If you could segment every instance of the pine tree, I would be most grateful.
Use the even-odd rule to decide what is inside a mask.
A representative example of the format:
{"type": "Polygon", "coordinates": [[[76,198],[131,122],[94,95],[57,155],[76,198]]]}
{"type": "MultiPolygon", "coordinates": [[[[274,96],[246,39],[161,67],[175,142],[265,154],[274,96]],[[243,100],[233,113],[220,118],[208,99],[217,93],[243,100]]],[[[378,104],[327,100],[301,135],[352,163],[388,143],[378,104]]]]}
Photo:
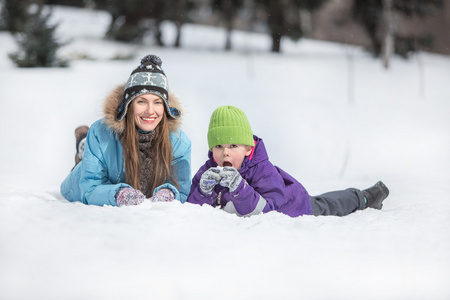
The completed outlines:
{"type": "Polygon", "coordinates": [[[51,16],[51,12],[45,14],[39,9],[38,12],[30,16],[26,24],[24,31],[16,34],[16,40],[19,46],[19,51],[9,54],[9,56],[14,63],[19,67],[23,67],[27,68],[34,67],[64,67],[68,66],[68,62],[57,58],[56,54],[57,50],[65,44],[57,41],[55,37],[55,31],[58,25],[49,25],[49,19],[51,16]]]}
{"type": "Polygon", "coordinates": [[[10,33],[15,33],[23,31],[25,27],[28,17],[28,12],[29,0],[4,0],[3,7],[2,7],[0,19],[2,19],[4,24],[3,24],[6,30],[12,32],[10,33]]]}

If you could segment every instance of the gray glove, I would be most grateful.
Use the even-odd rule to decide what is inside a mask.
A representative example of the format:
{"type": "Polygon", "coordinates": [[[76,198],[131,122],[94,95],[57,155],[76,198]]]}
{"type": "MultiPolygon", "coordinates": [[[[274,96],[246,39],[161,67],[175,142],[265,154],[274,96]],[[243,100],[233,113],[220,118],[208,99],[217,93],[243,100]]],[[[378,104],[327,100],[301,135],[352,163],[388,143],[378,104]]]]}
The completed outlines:
{"type": "Polygon", "coordinates": [[[242,177],[238,171],[234,168],[232,167],[223,167],[220,172],[221,182],[220,180],[220,185],[224,187],[228,187],[230,192],[234,192],[238,187],[241,181],[242,181],[242,177]]]}
{"type": "Polygon", "coordinates": [[[211,195],[213,190],[216,185],[220,182],[221,178],[219,174],[221,170],[217,167],[212,167],[205,171],[202,175],[200,181],[200,185],[199,185],[201,190],[204,194],[211,195]]]}

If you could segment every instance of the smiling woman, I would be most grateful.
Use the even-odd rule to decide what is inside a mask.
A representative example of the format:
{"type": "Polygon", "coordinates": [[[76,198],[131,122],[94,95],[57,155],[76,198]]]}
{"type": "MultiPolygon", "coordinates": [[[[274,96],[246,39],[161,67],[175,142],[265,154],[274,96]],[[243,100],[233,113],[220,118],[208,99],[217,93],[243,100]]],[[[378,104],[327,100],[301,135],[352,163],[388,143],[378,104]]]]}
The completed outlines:
{"type": "Polygon", "coordinates": [[[150,55],[143,58],[140,65],[132,72],[126,84],[115,88],[105,100],[104,111],[104,118],[97,121],[88,130],[77,131],[77,158],[76,165],[61,185],[61,193],[68,201],[80,201],[86,204],[123,206],[139,204],[146,200],[153,201],[171,201],[175,199],[185,202],[190,189],[191,179],[191,141],[180,128],[181,110],[177,99],[169,91],[167,78],[161,67],[162,61],[156,55],[150,55]]]}
{"type": "Polygon", "coordinates": [[[137,127],[143,131],[149,132],[154,130],[161,120],[164,114],[164,109],[163,100],[159,96],[152,94],[144,94],[135,99],[132,103],[132,110],[135,120],[137,127]]]}

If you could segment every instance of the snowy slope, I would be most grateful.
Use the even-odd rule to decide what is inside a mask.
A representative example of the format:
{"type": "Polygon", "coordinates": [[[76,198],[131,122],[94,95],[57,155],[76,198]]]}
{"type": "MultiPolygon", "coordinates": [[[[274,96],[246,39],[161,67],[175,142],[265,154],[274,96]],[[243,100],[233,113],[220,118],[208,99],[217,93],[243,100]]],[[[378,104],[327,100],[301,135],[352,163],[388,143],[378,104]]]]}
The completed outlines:
{"type": "MultiPolygon", "coordinates": [[[[6,32],[0,35],[0,299],[389,299],[450,299],[450,201],[450,137],[450,57],[423,53],[407,61],[395,57],[390,70],[384,70],[381,64],[356,47],[306,40],[296,43],[283,40],[283,55],[268,53],[270,42],[266,36],[235,32],[233,38],[235,49],[230,53],[221,52],[226,34],[220,30],[191,25],[184,27],[182,49],[154,47],[150,38],[143,45],[128,45],[101,40],[110,17],[102,12],[55,8],[54,18],[60,21],[60,37],[73,41],[59,52],[70,58],[88,56],[92,60],[75,60],[68,69],[16,69],[5,55],[17,49],[13,40],[6,32]],[[59,185],[73,166],[74,154],[73,128],[81,124],[90,124],[101,116],[102,100],[111,88],[125,81],[141,57],[151,52],[160,56],[172,90],[180,96],[187,111],[183,127],[193,142],[192,173],[207,159],[206,133],[210,115],[217,106],[225,104],[236,105],[245,111],[256,134],[264,139],[272,161],[301,181],[312,195],[348,187],[367,188],[381,178],[392,191],[382,210],[364,210],[342,218],[305,216],[293,219],[275,212],[243,219],[213,208],[177,203],[144,204],[136,207],[99,207],[66,202],[59,193],[59,185]],[[116,61],[114,56],[135,54],[134,60],[116,61]]],[[[167,41],[173,40],[173,26],[165,23],[164,30],[167,41]]]]}

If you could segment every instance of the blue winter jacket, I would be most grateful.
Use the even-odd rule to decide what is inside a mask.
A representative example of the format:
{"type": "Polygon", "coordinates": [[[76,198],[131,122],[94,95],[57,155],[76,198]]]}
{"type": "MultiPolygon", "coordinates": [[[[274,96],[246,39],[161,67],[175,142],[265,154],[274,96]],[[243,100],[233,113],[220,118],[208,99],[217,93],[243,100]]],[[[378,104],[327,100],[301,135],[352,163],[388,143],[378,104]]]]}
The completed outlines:
{"type": "MultiPolygon", "coordinates": [[[[117,206],[115,195],[120,188],[131,187],[126,182],[122,147],[117,134],[124,128],[122,123],[115,121],[114,114],[118,101],[121,101],[120,93],[121,87],[118,87],[117,91],[113,91],[106,100],[105,109],[105,118],[96,121],[90,128],[87,136],[83,159],[68,175],[61,185],[61,193],[68,201],[80,201],[86,204],[117,206]]],[[[172,164],[175,175],[179,185],[179,190],[168,180],[163,185],[156,188],[154,192],[162,188],[168,188],[174,192],[176,199],[184,203],[190,191],[191,179],[191,142],[185,133],[179,129],[180,120],[169,119],[170,138],[172,145],[172,151],[173,157],[172,164]]],[[[176,107],[176,101],[172,95],[170,105],[176,107]]]]}

